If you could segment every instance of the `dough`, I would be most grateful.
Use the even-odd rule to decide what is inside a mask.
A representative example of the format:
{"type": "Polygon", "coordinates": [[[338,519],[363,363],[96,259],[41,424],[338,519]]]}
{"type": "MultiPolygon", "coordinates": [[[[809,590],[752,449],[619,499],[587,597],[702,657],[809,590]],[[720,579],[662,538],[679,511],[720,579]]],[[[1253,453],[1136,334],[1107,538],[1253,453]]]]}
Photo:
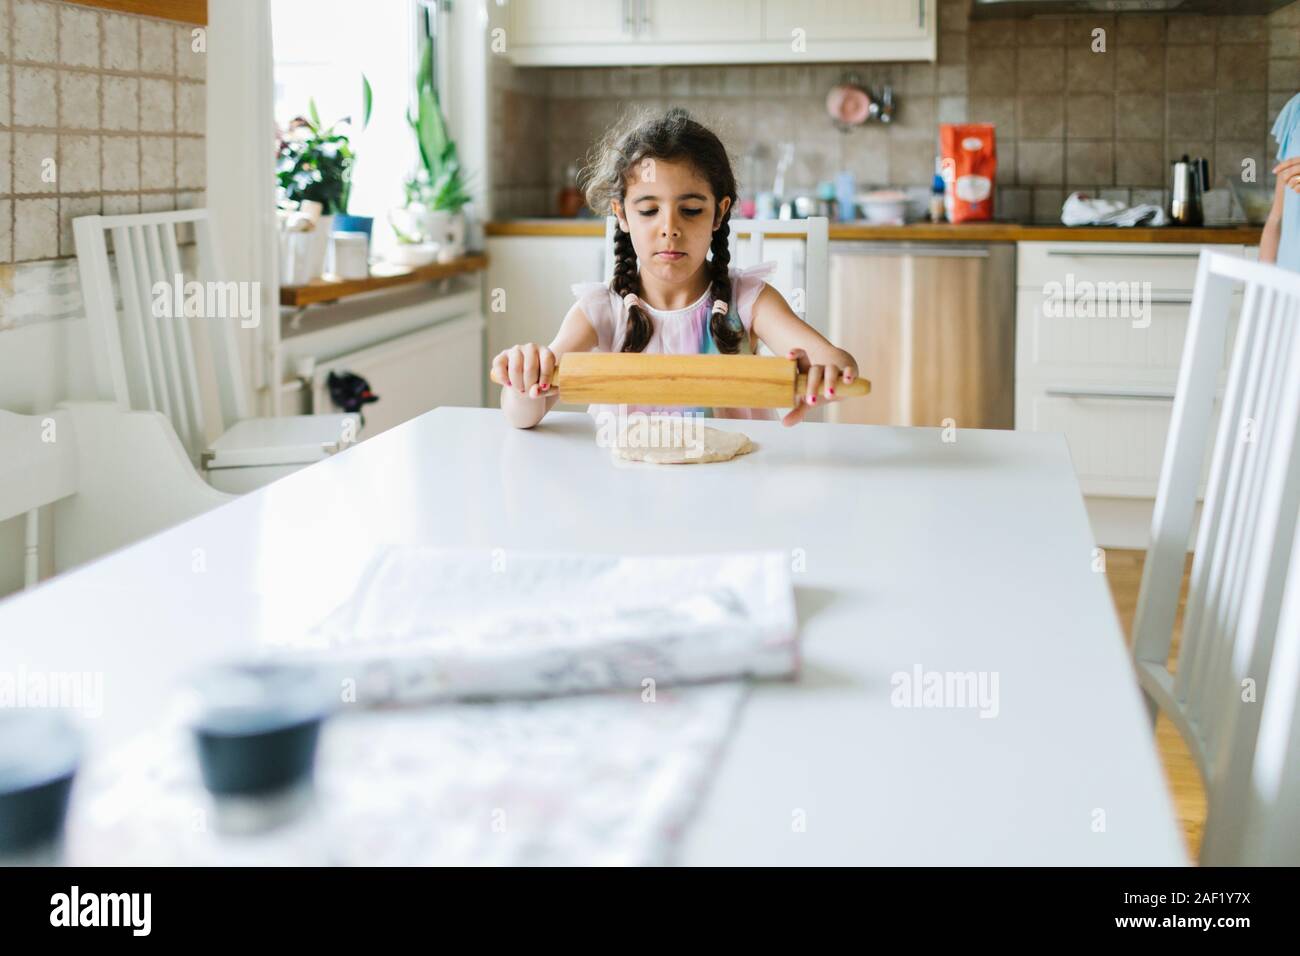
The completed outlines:
{"type": "Polygon", "coordinates": [[[683,464],[721,462],[751,452],[754,446],[748,437],[742,433],[719,429],[704,425],[697,419],[651,415],[641,422],[631,424],[620,433],[618,442],[611,449],[614,459],[659,464],[683,464]]]}

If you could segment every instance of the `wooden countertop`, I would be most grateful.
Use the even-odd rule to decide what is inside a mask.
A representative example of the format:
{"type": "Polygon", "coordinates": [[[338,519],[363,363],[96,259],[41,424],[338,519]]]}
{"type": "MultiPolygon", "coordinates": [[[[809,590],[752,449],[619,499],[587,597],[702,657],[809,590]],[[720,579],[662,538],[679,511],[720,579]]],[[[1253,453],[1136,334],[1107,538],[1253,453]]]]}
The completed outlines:
{"type": "MultiPolygon", "coordinates": [[[[1257,245],[1260,239],[1261,227],[1244,225],[1214,226],[1197,228],[1175,227],[1069,227],[1058,225],[1026,225],[1002,222],[955,224],[919,223],[897,226],[850,223],[831,223],[829,231],[830,240],[1016,242],[1027,241],[1160,242],[1183,243],[1215,243],[1257,245]]],[[[596,219],[556,219],[536,218],[488,222],[484,228],[488,236],[603,236],[604,222],[596,219]]],[[[769,238],[782,238],[781,234],[773,233],[769,238]]]]}
{"type": "Polygon", "coordinates": [[[395,266],[385,273],[373,273],[365,279],[341,279],[334,277],[320,277],[303,286],[280,286],[280,306],[301,308],[311,304],[335,301],[357,295],[410,284],[435,281],[455,275],[485,270],[488,262],[486,255],[471,253],[447,263],[437,263],[399,270],[395,266]]]}

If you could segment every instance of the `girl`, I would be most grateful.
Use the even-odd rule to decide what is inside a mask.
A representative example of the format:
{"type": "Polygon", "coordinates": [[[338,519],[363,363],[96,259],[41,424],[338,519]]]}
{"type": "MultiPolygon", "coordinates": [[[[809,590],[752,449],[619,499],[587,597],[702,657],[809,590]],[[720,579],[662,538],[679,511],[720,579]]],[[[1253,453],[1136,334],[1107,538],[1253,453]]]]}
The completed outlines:
{"type": "MultiPolygon", "coordinates": [[[[659,118],[646,118],[606,135],[596,162],[582,173],[587,202],[598,214],[610,210],[617,218],[614,277],[610,283],[582,283],[572,287],[578,299],[567,314],[550,346],[516,345],[494,356],[493,371],[510,386],[502,388],[501,404],[508,421],[518,428],[534,427],[561,397],[551,382],[559,356],[571,351],[615,351],[678,354],[712,353],[752,355],[761,340],[773,354],[794,358],[808,378],[807,390],[782,420],[787,427],[801,422],[809,408],[836,400],[835,387],[859,374],[854,356],[830,343],[794,313],[779,292],[761,280],[772,266],[736,271],[729,268],[729,219],[737,199],[735,181],[724,146],[712,132],[690,118],[686,111],[675,107],[659,118]]],[[[700,414],[734,418],[776,418],[774,409],[693,409],[631,406],[628,411],[700,414]]],[[[610,410],[593,404],[589,410],[595,415],[610,410]]]]}

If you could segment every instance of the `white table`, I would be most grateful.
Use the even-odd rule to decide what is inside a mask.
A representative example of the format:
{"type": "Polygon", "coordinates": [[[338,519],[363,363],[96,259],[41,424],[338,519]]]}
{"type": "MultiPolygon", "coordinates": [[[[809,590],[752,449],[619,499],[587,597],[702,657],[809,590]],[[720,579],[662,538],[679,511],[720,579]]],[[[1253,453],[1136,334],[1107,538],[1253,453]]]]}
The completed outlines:
{"type": "Polygon", "coordinates": [[[1080,493],[1061,435],[961,430],[947,443],[938,429],[721,421],[719,427],[744,429],[760,448],[726,465],[617,467],[594,441],[595,423],[584,414],[553,413],[533,431],[512,430],[496,409],[441,408],[248,496],[0,604],[0,668],[104,672],[104,714],[90,725],[96,746],[121,739],[155,721],[178,677],[203,662],[302,632],[345,598],[374,547],[393,543],[645,553],[780,547],[806,567],[795,576],[805,650],[802,680],[756,688],[686,840],[686,863],[1043,864],[1177,864],[1187,862],[1103,573],[1093,570],[1093,546],[1080,493]],[[998,715],[985,720],[976,709],[893,707],[891,676],[923,670],[998,674],[998,715]]]}

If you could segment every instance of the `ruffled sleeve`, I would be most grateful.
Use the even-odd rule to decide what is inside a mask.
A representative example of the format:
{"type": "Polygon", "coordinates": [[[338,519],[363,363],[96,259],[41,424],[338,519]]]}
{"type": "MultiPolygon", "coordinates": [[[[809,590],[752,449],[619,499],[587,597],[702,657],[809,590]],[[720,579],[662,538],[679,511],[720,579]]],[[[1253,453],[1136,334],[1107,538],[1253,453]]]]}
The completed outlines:
{"type": "Polygon", "coordinates": [[[1282,108],[1272,129],[1271,133],[1278,144],[1278,159],[1290,158],[1295,152],[1297,129],[1300,125],[1300,94],[1297,94],[1282,108]]]}
{"type": "Polygon", "coordinates": [[[754,303],[766,283],[765,277],[774,274],[779,264],[773,260],[742,269],[732,269],[731,274],[735,306],[746,331],[750,331],[754,303]]]}
{"type": "Polygon", "coordinates": [[[613,294],[606,283],[592,281],[575,283],[571,287],[571,291],[596,332],[598,341],[596,351],[613,352],[612,344],[615,337],[616,316],[613,307],[613,294]]]}

